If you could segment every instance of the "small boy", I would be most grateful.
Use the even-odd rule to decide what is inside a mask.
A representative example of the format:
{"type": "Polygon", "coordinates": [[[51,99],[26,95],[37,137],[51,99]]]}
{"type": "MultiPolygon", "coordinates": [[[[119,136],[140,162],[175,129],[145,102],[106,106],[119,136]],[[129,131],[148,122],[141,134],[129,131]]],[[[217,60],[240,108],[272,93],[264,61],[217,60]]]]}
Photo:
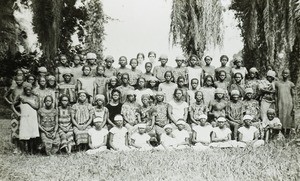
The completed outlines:
{"type": "Polygon", "coordinates": [[[102,128],[102,123],[100,119],[94,119],[93,124],[94,122],[94,127],[93,127],[88,130],[89,140],[89,145],[90,149],[85,152],[88,154],[94,154],[107,150],[106,143],[107,145],[107,140],[108,130],[104,128],[102,128]]]}
{"type": "Polygon", "coordinates": [[[269,108],[267,111],[267,119],[264,119],[263,122],[262,122],[265,135],[264,137],[266,142],[270,141],[271,140],[279,140],[283,138],[284,137],[280,131],[281,131],[282,127],[282,125],[278,117],[275,117],[276,114],[274,109],[269,108]]]}
{"type": "Polygon", "coordinates": [[[133,134],[132,133],[131,140],[131,146],[139,150],[143,151],[147,150],[151,150],[152,148],[152,146],[150,144],[150,138],[151,138],[146,132],[146,124],[142,123],[141,123],[137,126],[139,131],[133,134]]]}

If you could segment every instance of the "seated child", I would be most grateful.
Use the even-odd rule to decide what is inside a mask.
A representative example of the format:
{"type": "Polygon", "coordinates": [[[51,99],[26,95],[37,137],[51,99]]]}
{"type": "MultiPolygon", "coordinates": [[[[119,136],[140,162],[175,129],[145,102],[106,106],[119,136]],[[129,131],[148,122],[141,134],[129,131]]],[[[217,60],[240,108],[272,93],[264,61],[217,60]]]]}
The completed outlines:
{"type": "Polygon", "coordinates": [[[203,114],[199,116],[199,124],[195,125],[192,129],[193,129],[192,143],[196,144],[192,147],[196,150],[205,150],[209,148],[209,144],[211,143],[211,134],[213,130],[213,128],[207,121],[207,116],[203,114]]]}
{"type": "Polygon", "coordinates": [[[107,108],[105,106],[104,108],[105,100],[105,96],[101,94],[97,94],[95,97],[95,105],[94,107],[95,113],[93,117],[93,122],[99,122],[101,123],[101,127],[107,129],[107,125],[106,124],[108,119],[109,113],[107,108]]]}
{"type": "Polygon", "coordinates": [[[259,131],[256,127],[252,126],[252,123],[253,117],[249,115],[245,115],[243,118],[244,124],[244,126],[239,128],[238,131],[239,134],[238,139],[239,140],[238,145],[240,147],[245,147],[249,145],[253,146],[254,147],[258,147],[264,144],[264,141],[262,140],[258,140],[259,135],[259,131]]]}
{"type": "Polygon", "coordinates": [[[107,145],[107,140],[108,130],[104,128],[103,129],[102,123],[100,119],[94,119],[93,124],[94,122],[94,127],[90,128],[88,131],[89,138],[88,136],[89,141],[89,145],[90,149],[85,152],[88,154],[94,154],[107,150],[106,143],[107,145]]]}
{"type": "Polygon", "coordinates": [[[190,139],[190,135],[187,130],[184,129],[186,124],[186,123],[183,119],[179,119],[176,123],[178,129],[174,130],[173,133],[174,136],[177,143],[177,145],[176,149],[181,149],[188,148],[189,146],[190,139]]]}
{"type": "Polygon", "coordinates": [[[283,138],[283,136],[281,132],[279,131],[282,129],[282,125],[278,117],[275,117],[275,110],[270,108],[267,111],[267,119],[264,119],[263,122],[262,122],[265,135],[264,136],[265,141],[267,142],[271,140],[279,140],[283,138]]]}
{"type": "Polygon", "coordinates": [[[173,133],[172,134],[173,128],[171,124],[168,124],[164,126],[164,128],[165,132],[161,134],[161,145],[158,146],[157,149],[164,150],[172,150],[176,148],[177,146],[177,142],[173,133]]]}
{"type": "Polygon", "coordinates": [[[129,151],[130,149],[128,146],[128,132],[127,128],[123,127],[123,116],[119,114],[115,116],[114,120],[116,127],[111,128],[109,132],[109,142],[111,149],[113,149],[115,151],[129,151]]]}
{"type": "Polygon", "coordinates": [[[218,127],[216,127],[214,128],[212,133],[211,138],[212,143],[209,145],[212,147],[218,147],[222,148],[235,147],[237,146],[237,142],[235,140],[231,140],[231,133],[232,133],[230,129],[225,126],[226,119],[223,117],[219,117],[217,120],[218,127]]]}
{"type": "Polygon", "coordinates": [[[152,146],[150,144],[150,138],[151,138],[146,132],[146,125],[147,124],[141,123],[137,126],[139,131],[133,134],[132,133],[131,140],[131,146],[136,149],[144,151],[147,150],[151,150],[152,148],[152,146]]]}

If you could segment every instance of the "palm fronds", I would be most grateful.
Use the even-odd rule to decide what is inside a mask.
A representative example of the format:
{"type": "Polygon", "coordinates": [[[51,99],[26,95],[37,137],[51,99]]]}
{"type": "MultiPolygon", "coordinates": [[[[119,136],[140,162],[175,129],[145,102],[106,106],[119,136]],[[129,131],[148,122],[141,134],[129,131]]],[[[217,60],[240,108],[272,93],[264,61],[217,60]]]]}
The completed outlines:
{"type": "Polygon", "coordinates": [[[170,35],[169,39],[173,45],[180,44],[184,52],[188,55],[195,54],[202,58],[204,52],[207,45],[214,45],[214,46],[222,44],[223,36],[221,29],[223,23],[222,16],[222,11],[221,4],[219,0],[212,0],[208,1],[204,0],[174,0],[173,2],[171,16],[170,35]]]}

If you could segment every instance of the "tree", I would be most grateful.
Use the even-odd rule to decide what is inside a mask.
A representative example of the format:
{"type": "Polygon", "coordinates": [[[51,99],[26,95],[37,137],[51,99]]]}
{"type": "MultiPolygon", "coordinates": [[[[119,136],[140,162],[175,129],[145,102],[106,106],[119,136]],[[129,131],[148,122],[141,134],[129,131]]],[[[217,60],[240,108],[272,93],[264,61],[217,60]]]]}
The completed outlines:
{"type": "Polygon", "coordinates": [[[86,35],[85,38],[85,45],[86,51],[90,51],[96,53],[98,58],[102,61],[103,55],[103,42],[105,34],[104,31],[104,25],[107,21],[107,17],[105,16],[102,8],[102,4],[100,0],[89,0],[86,5],[87,15],[87,19],[85,22],[85,27],[84,25],[86,35]]]}
{"type": "Polygon", "coordinates": [[[220,0],[174,0],[173,3],[171,17],[170,34],[170,38],[173,44],[180,44],[184,52],[188,55],[194,54],[202,58],[202,57],[207,45],[214,45],[214,46],[222,44],[223,36],[221,26],[223,22],[222,17],[222,6],[220,0]]]}
{"type": "Polygon", "coordinates": [[[14,11],[13,6],[15,2],[15,0],[1,0],[0,3],[1,10],[0,13],[0,58],[1,60],[5,58],[6,58],[7,54],[13,54],[17,51],[17,47],[15,43],[17,38],[16,26],[16,22],[13,13],[14,11]]]}
{"type": "Polygon", "coordinates": [[[255,66],[259,68],[264,72],[267,68],[267,66],[272,65],[278,73],[285,68],[290,68],[294,74],[298,71],[294,67],[290,67],[295,61],[299,63],[299,57],[292,60],[290,56],[293,51],[296,40],[296,37],[299,37],[299,0],[254,0],[250,1],[246,0],[235,0],[232,5],[232,9],[236,10],[236,16],[240,21],[239,27],[241,28],[242,36],[244,39],[244,62],[247,67],[255,66]]]}

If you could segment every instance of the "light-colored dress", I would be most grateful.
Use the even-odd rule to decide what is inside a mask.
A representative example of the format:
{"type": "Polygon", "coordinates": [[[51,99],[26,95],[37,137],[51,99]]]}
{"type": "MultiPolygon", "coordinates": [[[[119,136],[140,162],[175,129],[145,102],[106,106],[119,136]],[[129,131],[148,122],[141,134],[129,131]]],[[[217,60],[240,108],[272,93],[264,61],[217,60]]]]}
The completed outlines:
{"type": "Polygon", "coordinates": [[[187,69],[188,79],[189,89],[192,89],[191,84],[191,80],[194,78],[198,79],[199,84],[198,88],[199,88],[202,82],[201,78],[202,79],[203,70],[202,68],[197,66],[198,67],[189,67],[188,65],[187,69]]]}
{"type": "Polygon", "coordinates": [[[86,76],[84,77],[78,78],[78,80],[81,84],[81,90],[85,90],[90,96],[93,96],[93,86],[95,78],[90,76],[86,76]]]}
{"type": "Polygon", "coordinates": [[[171,82],[169,83],[163,82],[165,83],[160,83],[158,89],[158,91],[162,91],[163,92],[165,96],[163,97],[165,97],[164,100],[166,102],[171,102],[169,101],[173,100],[173,94],[176,88],[177,88],[177,84],[171,82]]]}
{"type": "MultiPolygon", "coordinates": [[[[21,115],[20,120],[19,135],[19,139],[22,140],[28,140],[32,138],[35,138],[40,136],[39,131],[37,116],[37,111],[30,106],[29,104],[25,103],[26,104],[21,103],[20,105],[21,115]]],[[[36,102],[35,97],[31,96],[33,97],[26,97],[26,100],[32,103],[33,105],[36,102]]]]}
{"type": "Polygon", "coordinates": [[[202,87],[201,89],[200,87],[200,91],[204,94],[203,95],[204,104],[208,107],[210,102],[213,100],[214,100],[215,92],[215,88],[213,87],[202,87]]]}
{"type": "Polygon", "coordinates": [[[281,121],[282,125],[283,128],[287,128],[288,129],[293,128],[295,127],[295,123],[293,118],[292,116],[293,106],[294,108],[293,102],[293,98],[291,92],[294,87],[295,87],[294,83],[293,83],[289,81],[285,82],[283,81],[279,81],[275,83],[275,85],[277,92],[277,104],[279,113],[278,116],[281,121]]]}

